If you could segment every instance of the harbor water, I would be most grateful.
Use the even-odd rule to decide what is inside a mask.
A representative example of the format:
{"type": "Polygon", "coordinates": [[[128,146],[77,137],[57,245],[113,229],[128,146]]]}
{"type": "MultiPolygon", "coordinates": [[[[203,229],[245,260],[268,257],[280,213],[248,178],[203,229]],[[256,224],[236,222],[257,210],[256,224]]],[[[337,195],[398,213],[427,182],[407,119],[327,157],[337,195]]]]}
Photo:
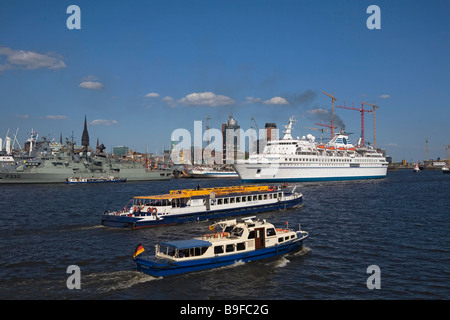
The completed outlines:
{"type": "Polygon", "coordinates": [[[385,179],[354,181],[297,183],[297,190],[303,193],[303,205],[298,208],[257,214],[259,219],[266,219],[277,226],[298,229],[299,225],[310,234],[302,250],[277,258],[246,263],[237,262],[229,267],[163,278],[155,278],[138,272],[131,256],[139,241],[143,244],[147,254],[152,254],[156,243],[167,240],[188,239],[208,232],[209,221],[172,226],[135,230],[107,228],[100,225],[101,214],[107,209],[114,210],[122,208],[132,196],[167,193],[172,189],[236,185],[242,182],[238,179],[178,179],[149,182],[68,185],[64,184],[0,185],[0,299],[89,299],[212,300],[234,299],[238,300],[365,299],[448,299],[450,295],[450,175],[445,175],[440,171],[423,171],[416,174],[409,170],[390,172],[385,179]],[[74,265],[80,269],[80,288],[69,289],[67,283],[72,273],[67,268],[74,265]],[[378,266],[379,272],[374,274],[368,266],[378,266]],[[378,288],[370,289],[368,284],[377,284],[378,288]]]}

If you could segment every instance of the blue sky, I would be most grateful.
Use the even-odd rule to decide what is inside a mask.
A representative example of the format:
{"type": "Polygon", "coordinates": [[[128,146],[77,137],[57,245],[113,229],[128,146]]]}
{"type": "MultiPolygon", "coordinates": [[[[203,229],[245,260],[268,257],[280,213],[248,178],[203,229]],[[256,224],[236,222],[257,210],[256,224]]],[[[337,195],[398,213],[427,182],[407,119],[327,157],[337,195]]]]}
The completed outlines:
{"type": "MultiPolygon", "coordinates": [[[[252,115],[260,129],[267,122],[276,122],[280,128],[292,114],[298,120],[293,135],[299,136],[311,133],[320,138],[320,132],[302,129],[326,121],[319,116],[331,110],[331,99],[321,92],[334,93],[338,99],[336,105],[360,107],[362,101],[379,104],[376,114],[377,146],[385,148],[395,161],[416,161],[425,159],[426,138],[428,138],[429,158],[445,157],[445,146],[450,143],[449,109],[450,75],[450,2],[445,0],[425,1],[363,1],[251,0],[79,1],[38,1],[2,0],[0,6],[0,136],[4,138],[8,129],[13,133],[19,128],[18,139],[22,145],[32,128],[40,134],[54,138],[74,136],[79,144],[86,114],[92,145],[98,139],[110,150],[111,146],[125,145],[142,152],[169,148],[171,133],[178,128],[193,130],[195,120],[204,120],[209,113],[211,127],[220,128],[231,112],[243,129],[249,129],[252,115]],[[69,30],[66,25],[68,5],[77,4],[81,10],[81,29],[69,30]],[[368,29],[366,8],[374,3],[381,9],[381,29],[368,29]]],[[[336,108],[336,116],[342,119],[354,142],[360,137],[360,112],[336,108]]],[[[365,140],[373,142],[373,115],[366,113],[365,140]]]]}

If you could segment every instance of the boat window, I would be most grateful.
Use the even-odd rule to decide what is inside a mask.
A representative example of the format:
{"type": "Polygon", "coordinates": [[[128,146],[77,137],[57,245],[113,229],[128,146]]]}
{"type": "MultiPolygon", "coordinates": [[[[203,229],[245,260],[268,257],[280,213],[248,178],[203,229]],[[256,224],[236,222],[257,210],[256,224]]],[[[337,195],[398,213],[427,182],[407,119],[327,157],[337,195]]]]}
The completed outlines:
{"type": "Polygon", "coordinates": [[[224,204],[228,204],[229,200],[229,198],[225,198],[224,200],[224,204]]]}
{"type": "Polygon", "coordinates": [[[225,251],[228,252],[233,252],[234,250],[234,244],[229,244],[227,245],[226,246],[225,251]]]}
{"type": "Polygon", "coordinates": [[[242,198],[242,202],[246,202],[246,197],[244,195],[242,198]]]}
{"type": "Polygon", "coordinates": [[[263,199],[266,200],[267,200],[267,194],[264,194],[264,195],[263,199]]]}
{"type": "Polygon", "coordinates": [[[276,235],[275,229],[273,228],[267,228],[266,231],[266,235],[268,236],[272,236],[276,235]]]}
{"type": "Polygon", "coordinates": [[[214,249],[214,254],[219,254],[224,252],[223,250],[223,246],[215,246],[214,249]]]}
{"type": "Polygon", "coordinates": [[[249,232],[248,239],[254,239],[255,237],[255,231],[253,230],[249,232]]]}
{"type": "Polygon", "coordinates": [[[255,201],[257,200],[257,196],[255,194],[253,197],[254,202],[255,201]]]}
{"type": "Polygon", "coordinates": [[[199,256],[204,254],[207,251],[208,247],[198,247],[196,248],[195,249],[195,256],[199,256]]]}
{"type": "Polygon", "coordinates": [[[278,241],[279,243],[284,241],[283,237],[279,237],[281,238],[278,238],[278,241]]]}
{"type": "Polygon", "coordinates": [[[277,197],[277,194],[273,194],[274,199],[278,198],[277,197]]]}
{"type": "Polygon", "coordinates": [[[245,243],[237,243],[236,246],[236,250],[238,251],[245,250],[245,243]]]}
{"type": "Polygon", "coordinates": [[[236,197],[236,203],[240,203],[241,201],[241,197],[236,197]]]}
{"type": "Polygon", "coordinates": [[[236,227],[231,231],[231,235],[234,236],[241,236],[244,230],[243,228],[236,227]]]}
{"type": "Polygon", "coordinates": [[[289,236],[285,237],[286,242],[288,239],[289,241],[289,236]]]}
{"type": "Polygon", "coordinates": [[[247,199],[248,201],[252,201],[252,196],[248,196],[247,199]]]}
{"type": "Polygon", "coordinates": [[[235,198],[230,198],[230,203],[235,203],[235,198]]]}
{"type": "Polygon", "coordinates": [[[222,205],[223,203],[223,199],[218,199],[217,202],[218,205],[222,205]]]}

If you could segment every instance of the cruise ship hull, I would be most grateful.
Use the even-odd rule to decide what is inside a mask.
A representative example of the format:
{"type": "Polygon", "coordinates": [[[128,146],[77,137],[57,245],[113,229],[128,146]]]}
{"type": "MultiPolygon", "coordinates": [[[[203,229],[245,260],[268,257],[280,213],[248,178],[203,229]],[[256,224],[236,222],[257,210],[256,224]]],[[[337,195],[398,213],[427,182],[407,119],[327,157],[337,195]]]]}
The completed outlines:
{"type": "Polygon", "coordinates": [[[357,180],[366,179],[374,179],[386,177],[387,171],[387,165],[381,165],[378,167],[329,167],[297,166],[288,166],[269,164],[265,165],[261,164],[250,164],[234,164],[233,166],[243,182],[296,182],[319,181],[357,180]]]}

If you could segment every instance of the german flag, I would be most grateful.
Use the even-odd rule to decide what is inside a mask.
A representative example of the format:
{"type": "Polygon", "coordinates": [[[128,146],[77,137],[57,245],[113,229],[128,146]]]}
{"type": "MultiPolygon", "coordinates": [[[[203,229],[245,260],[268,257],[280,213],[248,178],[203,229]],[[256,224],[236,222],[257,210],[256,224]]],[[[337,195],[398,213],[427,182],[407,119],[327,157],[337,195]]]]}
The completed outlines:
{"type": "Polygon", "coordinates": [[[138,255],[142,254],[145,250],[142,244],[140,242],[139,244],[136,248],[133,255],[133,259],[137,257],[138,255]]]}

